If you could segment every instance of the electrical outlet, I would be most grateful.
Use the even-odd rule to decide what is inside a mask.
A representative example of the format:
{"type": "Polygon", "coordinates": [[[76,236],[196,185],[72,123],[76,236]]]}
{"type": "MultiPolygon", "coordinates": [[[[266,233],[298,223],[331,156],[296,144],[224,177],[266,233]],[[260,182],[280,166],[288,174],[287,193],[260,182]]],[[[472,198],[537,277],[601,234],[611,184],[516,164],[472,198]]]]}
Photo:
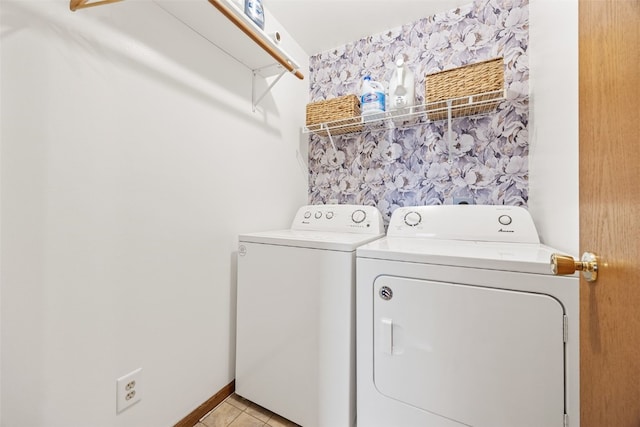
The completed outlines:
{"type": "Polygon", "coordinates": [[[137,402],[141,400],[141,376],[142,368],[139,368],[121,377],[116,380],[116,390],[117,394],[116,399],[117,413],[121,412],[137,402]]]}

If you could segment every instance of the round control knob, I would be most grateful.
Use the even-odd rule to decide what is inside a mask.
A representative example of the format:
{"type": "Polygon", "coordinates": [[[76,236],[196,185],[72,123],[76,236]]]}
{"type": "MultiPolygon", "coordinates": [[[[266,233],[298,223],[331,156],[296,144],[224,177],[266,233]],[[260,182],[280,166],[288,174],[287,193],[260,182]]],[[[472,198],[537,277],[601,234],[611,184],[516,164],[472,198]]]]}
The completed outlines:
{"type": "Polygon", "coordinates": [[[411,211],[404,216],[404,220],[405,224],[411,227],[412,227],[416,226],[420,224],[422,219],[420,214],[418,212],[412,211],[411,211]]]}
{"type": "Polygon", "coordinates": [[[366,214],[364,210],[360,209],[356,210],[352,213],[351,218],[353,222],[358,224],[363,222],[366,218],[366,214]]]}
{"type": "Polygon", "coordinates": [[[316,219],[320,219],[322,216],[322,212],[318,211],[317,211],[314,216],[316,219]]]}
{"type": "Polygon", "coordinates": [[[512,218],[508,215],[502,215],[498,218],[498,222],[501,224],[506,226],[511,224],[512,222],[512,218]]]}
{"type": "Polygon", "coordinates": [[[309,218],[311,217],[311,213],[310,211],[306,211],[304,214],[304,218],[308,219],[309,218]]]}
{"type": "Polygon", "coordinates": [[[326,215],[325,215],[327,219],[332,219],[334,217],[334,213],[332,212],[327,212],[326,215]]]}

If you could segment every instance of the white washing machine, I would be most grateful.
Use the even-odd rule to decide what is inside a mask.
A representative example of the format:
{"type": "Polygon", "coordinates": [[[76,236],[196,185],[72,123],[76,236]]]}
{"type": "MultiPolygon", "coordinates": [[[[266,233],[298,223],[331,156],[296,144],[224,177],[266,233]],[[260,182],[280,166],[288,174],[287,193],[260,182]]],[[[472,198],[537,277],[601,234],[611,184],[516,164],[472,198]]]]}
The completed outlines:
{"type": "Polygon", "coordinates": [[[540,244],[535,226],[527,210],[518,207],[449,205],[399,208],[393,212],[386,237],[357,249],[357,410],[359,427],[550,427],[579,426],[579,309],[577,276],[563,277],[551,275],[549,263],[553,249],[540,244]]]}
{"type": "Polygon", "coordinates": [[[355,424],[355,277],[356,247],[384,236],[382,216],[375,207],[347,205],[312,205],[299,208],[290,229],[240,235],[238,254],[237,325],[236,346],[236,393],[304,427],[349,427],[355,424]]]}

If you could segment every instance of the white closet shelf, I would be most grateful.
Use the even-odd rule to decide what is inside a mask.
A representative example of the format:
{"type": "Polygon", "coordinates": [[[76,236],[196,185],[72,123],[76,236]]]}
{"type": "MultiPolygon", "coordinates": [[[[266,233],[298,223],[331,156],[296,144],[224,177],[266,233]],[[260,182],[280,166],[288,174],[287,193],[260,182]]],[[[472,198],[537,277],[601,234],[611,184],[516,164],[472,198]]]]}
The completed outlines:
{"type": "MultiPolygon", "coordinates": [[[[266,77],[283,73],[290,72],[300,79],[304,79],[298,63],[287,53],[267,34],[248,17],[231,0],[154,0],[154,2],[194,31],[249,68],[256,74],[266,77]],[[235,37],[239,28],[248,37],[235,37]]],[[[117,2],[122,0],[70,0],[70,9],[73,10],[117,2]]]]}

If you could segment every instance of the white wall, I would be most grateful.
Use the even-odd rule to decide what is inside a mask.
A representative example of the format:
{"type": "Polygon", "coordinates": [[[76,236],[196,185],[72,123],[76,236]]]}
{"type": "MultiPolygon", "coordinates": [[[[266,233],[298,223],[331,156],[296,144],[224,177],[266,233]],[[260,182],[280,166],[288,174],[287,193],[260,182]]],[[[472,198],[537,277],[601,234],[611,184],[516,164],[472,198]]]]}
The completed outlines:
{"type": "Polygon", "coordinates": [[[530,177],[530,195],[528,205],[544,243],[572,255],[577,255],[579,250],[578,161],[578,0],[531,0],[530,5],[530,155],[529,159],[530,177]]]}
{"type": "MultiPolygon", "coordinates": [[[[307,83],[285,75],[255,114],[251,112],[251,72],[148,1],[130,1],[70,13],[67,0],[27,1],[2,1],[1,267],[2,427],[139,427],[172,425],[234,379],[235,251],[238,232],[287,227],[297,207],[307,201],[306,147],[300,133],[308,91],[307,83]],[[118,416],[115,410],[115,379],[139,367],[143,367],[143,400],[118,416]]],[[[308,69],[306,57],[298,46],[286,48],[308,69]]]]}

